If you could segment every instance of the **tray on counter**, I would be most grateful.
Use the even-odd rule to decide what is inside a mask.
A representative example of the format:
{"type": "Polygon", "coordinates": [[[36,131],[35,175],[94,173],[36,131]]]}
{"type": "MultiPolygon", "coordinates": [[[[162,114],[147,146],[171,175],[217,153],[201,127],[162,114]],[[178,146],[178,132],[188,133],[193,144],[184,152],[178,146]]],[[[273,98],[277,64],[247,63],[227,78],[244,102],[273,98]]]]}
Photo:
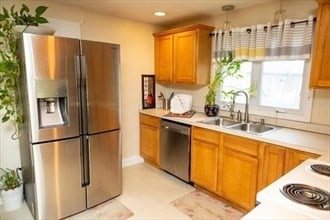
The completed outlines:
{"type": "Polygon", "coordinates": [[[190,110],[190,111],[180,114],[170,112],[164,115],[164,116],[173,117],[189,118],[191,118],[196,112],[194,110],[190,110]]]}

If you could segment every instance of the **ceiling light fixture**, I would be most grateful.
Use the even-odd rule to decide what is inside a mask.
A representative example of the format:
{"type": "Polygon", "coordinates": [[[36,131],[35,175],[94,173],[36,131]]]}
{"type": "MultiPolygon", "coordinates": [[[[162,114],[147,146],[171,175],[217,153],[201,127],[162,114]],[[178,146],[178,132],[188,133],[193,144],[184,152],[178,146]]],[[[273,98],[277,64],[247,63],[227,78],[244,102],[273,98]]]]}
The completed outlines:
{"type": "Polygon", "coordinates": [[[159,17],[163,16],[166,16],[167,13],[163,11],[158,11],[154,12],[155,17],[156,16],[161,16],[159,17]]]}
{"type": "Polygon", "coordinates": [[[226,19],[223,24],[223,30],[228,31],[231,29],[231,22],[228,18],[228,12],[234,10],[234,5],[225,5],[221,8],[223,9],[221,10],[226,12],[226,19]]]}
{"type": "Polygon", "coordinates": [[[280,9],[275,12],[274,17],[274,23],[277,23],[283,21],[285,18],[285,14],[286,10],[283,10],[282,7],[282,0],[280,2],[280,9]]]}

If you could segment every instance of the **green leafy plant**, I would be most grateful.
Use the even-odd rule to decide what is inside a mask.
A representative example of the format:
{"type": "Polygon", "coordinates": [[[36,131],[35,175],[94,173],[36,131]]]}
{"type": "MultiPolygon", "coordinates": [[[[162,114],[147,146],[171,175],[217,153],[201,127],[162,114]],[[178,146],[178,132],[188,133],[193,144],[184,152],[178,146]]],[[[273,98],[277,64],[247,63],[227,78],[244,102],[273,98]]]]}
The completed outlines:
{"type": "Polygon", "coordinates": [[[30,9],[23,3],[21,9],[17,12],[14,5],[9,10],[3,7],[0,16],[0,108],[1,122],[4,123],[10,121],[14,124],[15,131],[12,136],[13,140],[19,138],[20,125],[23,123],[23,115],[19,82],[20,74],[20,65],[17,53],[17,41],[18,35],[15,31],[15,25],[37,26],[43,23],[48,23],[47,19],[41,16],[48,8],[44,6],[40,6],[35,9],[35,15],[29,15],[30,9]]]}
{"type": "MultiPolygon", "coordinates": [[[[231,52],[230,54],[229,52],[228,56],[222,57],[219,61],[219,59],[215,62],[217,62],[214,76],[212,81],[209,85],[208,88],[208,92],[205,98],[205,104],[210,106],[214,106],[215,105],[216,97],[219,91],[220,86],[224,81],[224,79],[228,77],[232,77],[236,79],[242,78],[243,77],[239,72],[241,65],[241,61],[239,61],[235,60],[231,52]]],[[[220,91],[226,96],[232,95],[236,92],[233,90],[229,91],[220,91]]]]}
{"type": "Polygon", "coordinates": [[[19,168],[18,168],[15,170],[14,170],[7,168],[6,169],[0,168],[0,190],[4,190],[6,191],[17,188],[18,187],[23,183],[21,176],[19,172],[19,168]]]}
{"type": "Polygon", "coordinates": [[[15,6],[12,6],[10,10],[10,14],[13,19],[14,19],[14,23],[17,25],[35,26],[39,26],[39,24],[48,23],[48,20],[40,15],[44,14],[48,7],[44,6],[40,6],[35,9],[35,15],[28,14],[30,13],[30,9],[24,4],[22,4],[22,6],[20,10],[19,11],[15,11],[15,6]]]}

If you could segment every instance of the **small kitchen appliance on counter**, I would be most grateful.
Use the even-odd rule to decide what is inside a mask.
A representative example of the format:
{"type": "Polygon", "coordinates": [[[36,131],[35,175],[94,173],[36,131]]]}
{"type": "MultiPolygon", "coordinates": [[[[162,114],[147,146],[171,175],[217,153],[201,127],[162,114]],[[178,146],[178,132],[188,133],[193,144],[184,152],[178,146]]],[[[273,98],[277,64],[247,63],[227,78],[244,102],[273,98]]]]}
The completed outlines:
{"type": "Polygon", "coordinates": [[[192,97],[191,95],[183,94],[176,94],[171,100],[170,108],[170,112],[174,114],[178,114],[178,115],[187,113],[187,112],[191,111],[192,105],[192,97]]]}

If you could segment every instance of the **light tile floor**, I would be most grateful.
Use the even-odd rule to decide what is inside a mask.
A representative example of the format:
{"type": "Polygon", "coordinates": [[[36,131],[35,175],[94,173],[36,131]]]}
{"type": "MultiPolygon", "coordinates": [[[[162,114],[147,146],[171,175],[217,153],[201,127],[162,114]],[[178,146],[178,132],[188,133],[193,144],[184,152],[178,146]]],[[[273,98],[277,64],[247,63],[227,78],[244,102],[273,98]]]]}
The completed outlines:
{"type": "Polygon", "coordinates": [[[180,212],[180,211],[170,204],[170,202],[194,190],[192,186],[158,169],[146,164],[139,164],[134,166],[125,168],[123,174],[123,194],[117,198],[124,205],[131,210],[135,214],[129,219],[190,219],[189,217],[180,212]]]}
{"type": "MultiPolygon", "coordinates": [[[[194,187],[156,168],[144,163],[141,163],[136,165],[124,168],[123,171],[123,193],[119,196],[116,199],[129,209],[135,214],[128,219],[136,220],[157,219],[181,219],[179,220],[191,219],[185,215],[169,203],[187,194],[195,189],[194,187]]],[[[25,203],[20,209],[12,212],[2,212],[0,207],[0,220],[29,220],[33,219],[25,203]]]]}
{"type": "MultiPolygon", "coordinates": [[[[123,193],[115,199],[119,201],[135,214],[129,219],[190,219],[173,206],[168,203],[194,190],[192,186],[183,182],[172,176],[164,172],[145,163],[141,163],[136,165],[124,168],[123,171],[123,193]]],[[[20,209],[10,212],[5,212],[1,211],[1,205],[0,208],[0,220],[32,220],[33,218],[25,203],[20,209]]]]}

